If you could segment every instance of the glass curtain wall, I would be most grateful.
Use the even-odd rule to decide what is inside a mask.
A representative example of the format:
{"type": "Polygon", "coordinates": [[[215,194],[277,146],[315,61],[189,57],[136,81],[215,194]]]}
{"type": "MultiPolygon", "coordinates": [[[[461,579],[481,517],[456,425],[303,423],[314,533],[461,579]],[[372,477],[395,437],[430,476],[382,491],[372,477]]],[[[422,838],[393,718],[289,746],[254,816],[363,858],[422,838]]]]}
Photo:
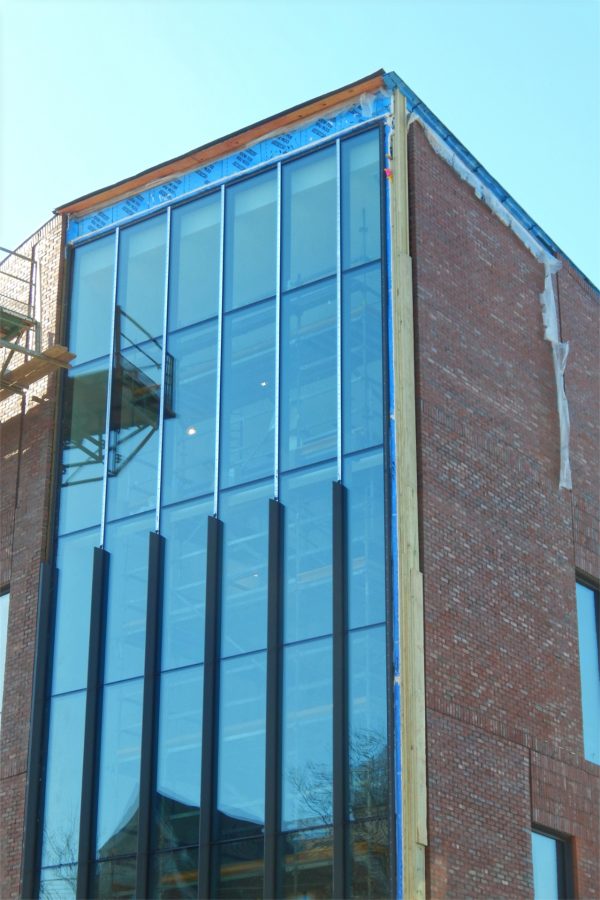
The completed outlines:
{"type": "Polygon", "coordinates": [[[386,552],[384,448],[383,257],[380,130],[375,128],[348,136],[74,249],[69,345],[77,355],[65,387],[54,644],[41,850],[41,897],[114,896],[192,897],[333,896],[389,897],[388,683],[386,657],[386,552]],[[153,563],[151,535],[160,533],[160,559],[153,563]],[[334,484],[342,486],[342,514],[335,513],[334,484]],[[98,546],[104,550],[104,575],[93,565],[98,546]],[[92,647],[100,660],[93,680],[92,647]],[[220,540],[210,542],[216,520],[220,540]],[[278,630],[269,630],[274,608],[278,630]],[[275,500],[282,515],[270,516],[275,500]]]}

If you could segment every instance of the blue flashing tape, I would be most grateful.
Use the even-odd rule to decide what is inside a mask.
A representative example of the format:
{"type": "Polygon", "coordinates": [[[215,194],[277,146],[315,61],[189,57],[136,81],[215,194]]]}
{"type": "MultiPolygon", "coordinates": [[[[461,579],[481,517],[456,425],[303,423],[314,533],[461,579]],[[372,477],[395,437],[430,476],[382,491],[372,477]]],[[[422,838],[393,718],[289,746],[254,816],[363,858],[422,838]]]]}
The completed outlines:
{"type": "Polygon", "coordinates": [[[191,196],[217,182],[238,175],[290,152],[302,149],[347,129],[388,113],[391,105],[389,92],[379,92],[369,96],[366,103],[355,102],[352,106],[338,111],[330,117],[321,117],[293,131],[279,134],[194,170],[186,173],[168,182],[145,190],[105,208],[78,219],[70,219],[67,230],[67,242],[74,241],[183,197],[191,196]]]}

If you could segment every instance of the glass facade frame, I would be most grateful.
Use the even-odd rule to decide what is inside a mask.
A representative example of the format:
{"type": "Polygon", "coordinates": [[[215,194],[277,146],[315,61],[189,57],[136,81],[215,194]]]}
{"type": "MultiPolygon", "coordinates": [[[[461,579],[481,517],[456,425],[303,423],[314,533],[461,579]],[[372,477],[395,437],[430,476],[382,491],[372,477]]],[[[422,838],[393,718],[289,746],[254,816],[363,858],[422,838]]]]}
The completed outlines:
{"type": "MultiPolygon", "coordinates": [[[[376,134],[379,150],[377,171],[379,198],[381,235],[385,233],[383,226],[385,219],[385,193],[383,185],[382,170],[384,132],[382,127],[370,125],[357,127],[342,137],[337,137],[328,145],[307,149],[294,154],[291,160],[302,159],[310,163],[312,156],[330,147],[335,155],[336,184],[335,207],[336,233],[335,237],[336,253],[335,272],[333,276],[335,283],[335,409],[336,440],[333,454],[330,452],[321,458],[310,459],[298,469],[296,465],[292,470],[309,470],[317,466],[328,464],[335,464],[338,484],[343,481],[344,471],[343,406],[343,365],[342,361],[343,333],[342,329],[344,268],[342,262],[343,253],[342,249],[343,233],[341,218],[342,212],[342,200],[341,175],[343,142],[352,140],[361,135],[376,134]]],[[[278,162],[274,168],[276,181],[276,238],[275,257],[276,281],[274,297],[274,340],[275,354],[274,363],[273,444],[272,487],[271,494],[274,501],[278,502],[280,490],[281,438],[280,430],[281,386],[281,375],[282,355],[281,351],[282,321],[281,313],[282,297],[281,281],[282,255],[281,233],[282,227],[282,170],[291,161],[286,159],[278,162]]],[[[224,333],[225,315],[237,315],[237,308],[225,310],[225,261],[226,245],[225,222],[226,192],[229,186],[224,184],[219,189],[221,210],[220,229],[219,296],[217,322],[217,360],[215,426],[215,474],[213,498],[213,513],[215,517],[220,514],[221,476],[223,387],[224,333]]],[[[158,420],[158,456],[156,468],[156,483],[155,532],[159,534],[161,523],[161,495],[164,443],[165,414],[167,389],[166,382],[167,375],[168,331],[168,306],[171,253],[169,243],[171,229],[172,211],[194,202],[198,197],[168,206],[166,213],[166,241],[167,251],[165,268],[162,345],[161,380],[159,391],[160,405],[158,420]]],[[[384,402],[381,411],[384,426],[380,446],[385,460],[388,454],[387,439],[387,430],[385,410],[387,401],[387,370],[388,372],[386,331],[387,325],[387,268],[385,264],[386,242],[382,241],[380,251],[379,263],[381,267],[381,297],[380,318],[382,333],[380,367],[384,402]]],[[[109,380],[105,435],[105,447],[109,447],[109,440],[111,429],[111,412],[114,404],[113,389],[116,350],[115,343],[115,319],[116,299],[118,295],[119,243],[121,231],[136,224],[115,228],[115,260],[113,294],[114,298],[111,347],[109,369],[114,374],[109,380]]],[[[341,823],[344,833],[348,828],[348,834],[344,834],[342,840],[335,841],[333,884],[334,896],[336,891],[336,868],[337,870],[337,893],[340,889],[341,879],[345,880],[349,865],[346,855],[345,847],[349,838],[350,819],[346,816],[347,824],[341,823]],[[342,848],[344,859],[340,859],[340,846],[342,848]],[[338,858],[337,867],[335,861],[336,852],[338,858]]],[[[150,738],[148,750],[144,750],[144,738],[142,737],[142,757],[147,754],[146,764],[154,772],[153,776],[155,780],[156,758],[158,752],[158,713],[154,724],[148,733],[150,738]]],[[[107,505],[106,500],[110,475],[108,453],[105,453],[103,479],[102,506],[99,545],[104,546],[107,517],[107,505]]],[[[339,763],[334,763],[333,781],[339,784],[346,781],[348,775],[339,769],[339,763]]],[[[388,791],[389,811],[389,826],[393,824],[393,788],[390,784],[388,791]]],[[[385,584],[389,585],[389,563],[390,554],[384,552],[383,566],[386,571],[384,577],[385,584]]],[[[138,838],[137,891],[144,882],[140,880],[140,855],[143,851],[138,838]]],[[[352,456],[356,458],[379,448],[375,447],[363,447],[353,452],[352,456]]],[[[147,635],[146,640],[146,661],[144,694],[147,692],[149,640],[147,635]]],[[[388,661],[386,671],[390,671],[390,662],[391,628],[386,635],[387,653],[388,661]]],[[[233,181],[233,185],[241,184],[250,179],[257,177],[255,173],[251,173],[233,181]]],[[[220,846],[225,849],[225,844],[213,842],[210,855],[211,861],[220,846]]],[[[384,464],[381,474],[385,487],[384,492],[387,497],[387,466],[384,464]]],[[[88,736],[86,731],[86,758],[99,751],[97,747],[93,750],[87,743],[88,736]]],[[[155,659],[159,660],[160,648],[160,635],[153,650],[155,659]]],[[[281,678],[281,668],[283,656],[283,645],[280,645],[278,652],[279,658],[279,678],[281,678]]],[[[87,877],[87,885],[92,886],[93,876],[93,860],[89,860],[92,871],[87,877]]],[[[345,643],[350,624],[344,621],[342,637],[345,643]]],[[[187,497],[185,503],[195,500],[204,501],[209,498],[205,495],[197,497],[187,497]]],[[[342,741],[342,752],[348,753],[348,739],[347,734],[342,741]]],[[[342,522],[338,529],[338,539],[343,547],[344,539],[339,529],[345,527],[342,522]]],[[[211,891],[217,886],[215,870],[212,876],[211,891]]],[[[220,596],[214,599],[218,607],[216,618],[220,617],[220,596]]],[[[148,870],[154,863],[146,863],[146,885],[150,877],[148,870]]],[[[388,729],[391,720],[390,699],[388,695],[388,729]]],[[[339,590],[344,592],[346,588],[341,585],[346,580],[346,576],[341,576],[339,590]]],[[[390,602],[388,589],[386,589],[385,608],[389,607],[390,602]]],[[[204,197],[215,193],[213,188],[199,195],[204,197]]],[[[142,221],[157,215],[157,211],[151,211],[142,221]]],[[[106,592],[106,585],[95,588],[101,594],[106,592]]],[[[200,835],[199,855],[202,856],[202,836],[200,835]]],[[[226,488],[233,490],[237,487],[235,481],[226,488]]],[[[341,697],[339,675],[338,682],[337,697],[341,697]]],[[[350,273],[362,266],[354,266],[346,271],[350,273]]],[[[220,546],[216,551],[220,561],[222,552],[220,546]]],[[[344,669],[347,670],[347,654],[345,650],[344,669]]],[[[276,837],[279,842],[283,833],[278,830],[276,837]]],[[[160,673],[160,662],[156,661],[156,670],[160,673]]],[[[92,816],[95,820],[97,810],[92,809],[92,816]]],[[[345,784],[343,791],[345,796],[349,788],[345,784]]],[[[274,537],[269,529],[269,543],[274,537]]],[[[272,673],[267,675],[267,680],[274,678],[272,673]]],[[[383,507],[387,510],[388,503],[387,498],[383,507]]],[[[389,695],[389,675],[386,691],[389,695]]],[[[280,761],[282,751],[280,746],[278,752],[280,761]]],[[[275,856],[280,855],[275,844],[275,856]]],[[[157,603],[162,604],[164,598],[160,597],[157,603]]],[[[82,894],[81,882],[77,893],[82,894]]],[[[199,873],[201,881],[201,863],[199,862],[199,873]]],[[[232,847],[233,859],[237,851],[232,847]]],[[[144,701],[144,716],[146,716],[146,705],[144,701]]],[[[388,753],[392,741],[388,740],[388,753]]],[[[389,541],[386,525],[386,542],[389,541]]],[[[205,654],[205,666],[209,663],[205,654]]],[[[144,735],[148,731],[144,723],[144,735]]],[[[203,716],[206,724],[206,709],[203,716]]],[[[207,742],[203,735],[203,746],[207,742]]],[[[211,826],[211,837],[215,827],[211,826]]],[[[340,635],[338,622],[338,638],[338,643],[340,635]]],[[[100,738],[96,735],[96,744],[100,738]]],[[[142,758],[142,770],[145,763],[142,758]]],[[[268,574],[271,581],[272,572],[268,574]]],[[[278,540],[281,544],[281,533],[278,540]]],[[[280,584],[279,593],[283,589],[280,584]]],[[[105,639],[102,635],[100,643],[105,639]]],[[[264,303],[260,300],[254,303],[264,303]]],[[[210,559],[206,565],[210,566],[210,559]]],[[[346,678],[347,674],[340,676],[346,678]]]]}

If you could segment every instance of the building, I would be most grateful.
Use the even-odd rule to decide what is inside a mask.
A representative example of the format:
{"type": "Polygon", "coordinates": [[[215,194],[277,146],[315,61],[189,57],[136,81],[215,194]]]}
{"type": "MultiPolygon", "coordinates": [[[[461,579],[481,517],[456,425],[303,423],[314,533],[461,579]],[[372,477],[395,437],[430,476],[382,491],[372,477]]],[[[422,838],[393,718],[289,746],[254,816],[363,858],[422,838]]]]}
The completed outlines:
{"type": "Polygon", "coordinates": [[[3,301],[2,419],[1,620],[7,636],[0,751],[0,894],[4,897],[518,897],[598,896],[598,360],[598,291],[394,73],[378,73],[66,205],[0,266],[12,287],[3,301]]]}

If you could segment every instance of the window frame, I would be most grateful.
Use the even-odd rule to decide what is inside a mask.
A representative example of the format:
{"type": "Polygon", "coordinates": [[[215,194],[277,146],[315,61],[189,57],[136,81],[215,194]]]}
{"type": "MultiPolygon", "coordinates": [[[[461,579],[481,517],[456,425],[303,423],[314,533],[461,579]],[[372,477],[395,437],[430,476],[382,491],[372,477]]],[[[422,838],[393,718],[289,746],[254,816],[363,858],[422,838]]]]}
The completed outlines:
{"type": "MultiPolygon", "coordinates": [[[[541,825],[533,824],[530,831],[531,835],[537,834],[555,841],[556,855],[556,870],[559,900],[571,900],[575,897],[572,840],[571,836],[556,832],[541,825]]],[[[535,870],[535,863],[533,851],[533,839],[532,841],[532,874],[535,870]]]]}

